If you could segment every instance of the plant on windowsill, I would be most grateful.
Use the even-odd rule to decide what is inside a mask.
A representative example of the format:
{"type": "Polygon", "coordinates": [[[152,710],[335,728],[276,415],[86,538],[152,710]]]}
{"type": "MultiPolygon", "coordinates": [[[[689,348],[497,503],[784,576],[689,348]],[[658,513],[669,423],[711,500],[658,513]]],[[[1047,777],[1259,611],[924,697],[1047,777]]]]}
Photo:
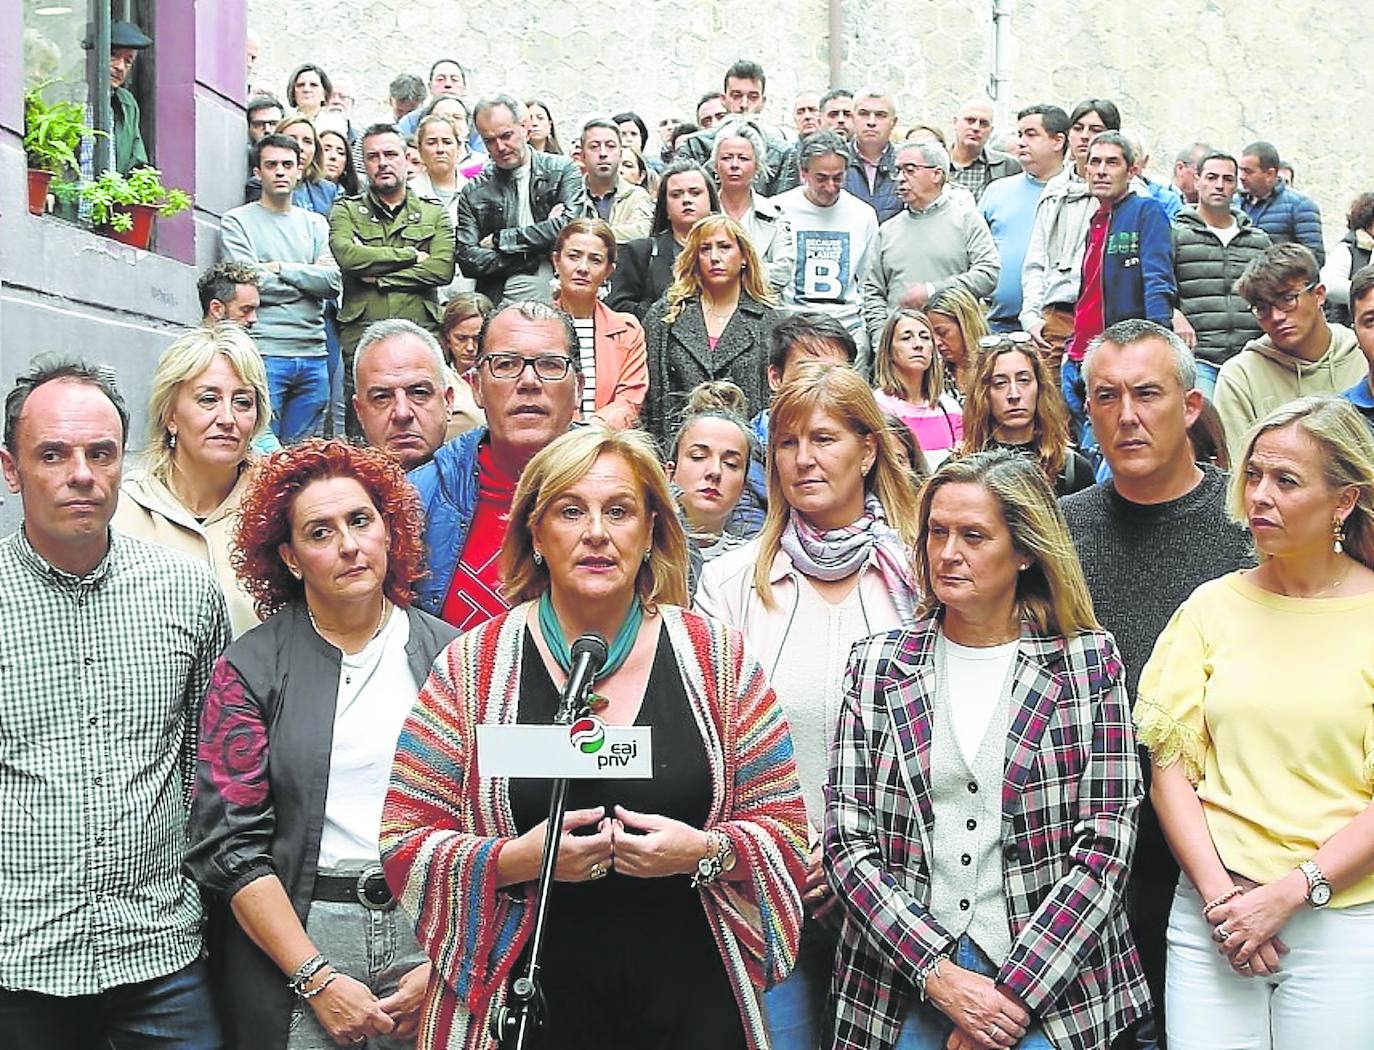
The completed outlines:
{"type": "Polygon", "coordinates": [[[63,185],[54,190],[64,200],[74,197],[89,206],[91,222],[104,234],[131,246],[146,249],[150,240],[154,215],[170,217],[188,209],[192,204],[192,197],[182,190],[163,186],[159,170],[150,167],[134,169],[125,175],[110,169],[93,181],[84,181],[73,188],[63,185]]]}
{"type": "Polygon", "coordinates": [[[25,125],[22,143],[28,167],[29,210],[32,214],[43,215],[50,186],[54,177],[65,171],[73,171],[79,167],[77,152],[84,137],[102,133],[96,132],[86,124],[84,107],[79,103],[71,101],[46,102],[41,94],[52,82],[45,82],[29,89],[24,96],[25,125]]]}

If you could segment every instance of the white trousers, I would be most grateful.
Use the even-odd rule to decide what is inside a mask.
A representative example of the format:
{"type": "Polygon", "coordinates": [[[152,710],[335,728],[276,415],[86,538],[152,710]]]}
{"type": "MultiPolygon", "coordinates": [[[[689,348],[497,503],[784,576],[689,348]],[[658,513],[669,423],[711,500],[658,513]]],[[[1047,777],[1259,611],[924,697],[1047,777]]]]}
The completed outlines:
{"type": "Polygon", "coordinates": [[[1171,1050],[1363,1050],[1374,1047],[1374,904],[1316,911],[1306,907],[1294,914],[1279,935],[1291,951],[1281,959],[1279,974],[1249,977],[1236,974],[1211,937],[1213,927],[1202,915],[1202,900],[1185,876],[1181,876],[1169,920],[1166,983],[1167,1036],[1171,1050]]]}

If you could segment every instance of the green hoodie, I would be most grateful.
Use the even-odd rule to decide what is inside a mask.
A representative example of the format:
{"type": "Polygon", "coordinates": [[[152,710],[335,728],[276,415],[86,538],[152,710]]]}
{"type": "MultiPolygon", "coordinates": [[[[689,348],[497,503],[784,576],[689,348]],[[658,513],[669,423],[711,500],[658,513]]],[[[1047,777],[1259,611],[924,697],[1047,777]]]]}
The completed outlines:
{"type": "Polygon", "coordinates": [[[1233,469],[1240,469],[1239,458],[1245,449],[1245,440],[1252,426],[1289,401],[1302,396],[1329,394],[1339,396],[1366,376],[1368,367],[1352,331],[1341,324],[1329,324],[1332,340],[1327,352],[1315,362],[1305,361],[1282,351],[1266,336],[1250,341],[1239,354],[1225,363],[1220,370],[1213,400],[1226,433],[1233,469]]]}

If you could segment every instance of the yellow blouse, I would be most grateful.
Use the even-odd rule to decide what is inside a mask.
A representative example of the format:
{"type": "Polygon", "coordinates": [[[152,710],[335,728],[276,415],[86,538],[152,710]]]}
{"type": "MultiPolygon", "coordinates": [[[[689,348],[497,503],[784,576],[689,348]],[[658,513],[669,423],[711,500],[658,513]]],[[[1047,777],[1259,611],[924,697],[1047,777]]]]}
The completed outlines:
{"type": "MultiPolygon", "coordinates": [[[[1201,802],[1214,845],[1227,869],[1264,884],[1282,878],[1367,807],[1374,796],[1374,595],[1309,599],[1280,596],[1261,589],[1237,572],[1202,585],[1177,611],[1159,638],[1141,677],[1134,714],[1139,736],[1161,768],[1180,761],[1201,802]]],[[[1334,895],[1334,907],[1374,901],[1374,874],[1334,895]]]]}

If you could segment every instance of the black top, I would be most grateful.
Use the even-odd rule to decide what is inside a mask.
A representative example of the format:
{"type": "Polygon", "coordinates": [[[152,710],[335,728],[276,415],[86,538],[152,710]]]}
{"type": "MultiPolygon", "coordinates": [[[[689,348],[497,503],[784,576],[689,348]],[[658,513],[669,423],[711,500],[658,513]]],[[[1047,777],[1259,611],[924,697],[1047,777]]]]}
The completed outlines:
{"type": "MultiPolygon", "coordinates": [[[[568,795],[568,810],[605,806],[609,816],[617,804],[635,812],[665,816],[701,829],[707,823],[712,799],[712,778],[705,747],[691,710],[668,635],[661,631],[642,705],[633,725],[653,727],[653,779],[571,780],[568,795]]],[[[626,877],[614,871],[606,878],[589,882],[555,884],[554,901],[564,895],[576,901],[579,908],[591,908],[603,900],[609,908],[624,909],[628,904],[657,909],[670,902],[700,910],[700,900],[687,875],[650,879],[626,877]]],[[[527,628],[524,642],[518,719],[519,724],[552,724],[561,697],[527,628]]],[[[509,790],[511,810],[518,832],[523,833],[548,817],[550,781],[513,778],[509,790]]]]}
{"type": "MultiPolygon", "coordinates": [[[[1063,497],[1083,490],[1095,484],[1095,473],[1089,460],[1073,447],[1069,447],[1066,451],[1065,459],[1059,478],[1054,481],[1055,496],[1063,497]]],[[[1038,461],[1038,455],[1033,443],[1027,442],[1018,444],[994,441],[989,447],[1001,448],[1020,453],[1038,461]]]]}

